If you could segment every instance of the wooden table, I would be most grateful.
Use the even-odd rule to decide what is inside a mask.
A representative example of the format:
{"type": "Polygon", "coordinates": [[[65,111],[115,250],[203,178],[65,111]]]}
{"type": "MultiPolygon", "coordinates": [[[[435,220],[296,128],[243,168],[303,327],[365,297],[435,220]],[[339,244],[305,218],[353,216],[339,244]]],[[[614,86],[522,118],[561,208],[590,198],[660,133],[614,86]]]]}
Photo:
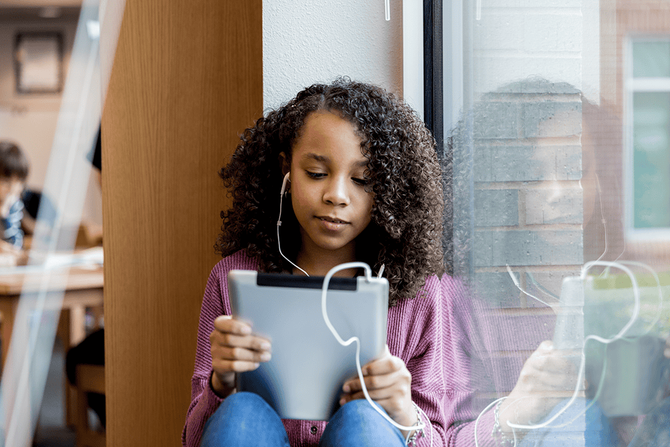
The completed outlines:
{"type": "MultiPolygon", "coordinates": [[[[103,268],[99,265],[50,270],[49,291],[63,291],[62,308],[58,334],[66,351],[71,346],[75,345],[85,338],[86,332],[85,319],[87,307],[101,307],[103,303],[103,268]]],[[[5,275],[0,275],[0,313],[1,319],[0,334],[2,345],[2,365],[4,366],[7,358],[20,297],[22,293],[37,293],[42,285],[44,273],[18,268],[16,273],[5,275]]],[[[71,423],[74,417],[73,404],[74,389],[68,384],[66,378],[66,423],[71,423]]]]}

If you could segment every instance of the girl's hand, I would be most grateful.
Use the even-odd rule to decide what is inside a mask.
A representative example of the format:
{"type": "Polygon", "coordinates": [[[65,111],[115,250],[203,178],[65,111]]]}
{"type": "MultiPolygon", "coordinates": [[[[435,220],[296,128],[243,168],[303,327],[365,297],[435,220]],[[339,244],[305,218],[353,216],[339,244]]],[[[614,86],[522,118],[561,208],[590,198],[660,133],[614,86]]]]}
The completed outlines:
{"type": "Polygon", "coordinates": [[[235,385],[235,372],[253,371],[258,367],[260,362],[268,362],[271,357],[271,345],[269,341],[263,338],[252,335],[252,330],[248,324],[226,315],[215,318],[214,329],[210,335],[211,352],[213,373],[211,381],[212,387],[219,396],[225,397],[231,393],[235,385]]]}
{"type": "Polygon", "coordinates": [[[512,433],[512,428],[507,425],[507,421],[517,424],[524,425],[536,424],[554,408],[561,401],[572,396],[577,378],[577,369],[575,365],[568,357],[571,353],[554,349],[552,341],[544,341],[525,363],[517,383],[511,393],[501,404],[499,414],[500,426],[504,432],[512,433]]]}
{"type": "MultiPolygon", "coordinates": [[[[412,404],[411,395],[411,375],[402,359],[391,355],[386,345],[385,353],[379,358],[368,363],[362,368],[365,384],[371,398],[384,409],[393,420],[404,426],[411,426],[417,421],[416,412],[412,404]]],[[[346,381],[343,386],[343,394],[340,401],[341,406],[352,400],[365,398],[359,378],[355,377],[346,381]]]]}

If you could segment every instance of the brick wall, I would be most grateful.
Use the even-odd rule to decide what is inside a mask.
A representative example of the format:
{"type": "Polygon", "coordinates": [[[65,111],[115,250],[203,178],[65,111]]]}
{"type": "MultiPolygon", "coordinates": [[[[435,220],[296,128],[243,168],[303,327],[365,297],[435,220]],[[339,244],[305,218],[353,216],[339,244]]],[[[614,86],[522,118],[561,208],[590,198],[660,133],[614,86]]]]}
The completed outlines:
{"type": "MultiPolygon", "coordinates": [[[[490,0],[468,3],[481,13],[472,10],[471,51],[466,79],[465,114],[453,138],[453,211],[454,271],[471,279],[475,293],[488,307],[475,317],[480,327],[473,330],[485,346],[482,359],[494,379],[480,389],[483,402],[508,393],[515,384],[524,361],[542,341],[553,337],[555,314],[551,308],[523,294],[515,285],[507,270],[509,266],[523,289],[547,302],[557,302],[540,289],[559,296],[563,277],[578,275],[584,260],[584,195],[580,183],[582,176],[582,93],[598,87],[598,73],[584,61],[599,51],[597,39],[588,38],[599,25],[599,18],[591,16],[595,5],[589,0],[490,0]]],[[[566,445],[584,445],[583,429],[566,432],[566,445]]]]}
{"type": "MultiPolygon", "coordinates": [[[[455,219],[467,219],[463,197],[470,197],[472,208],[469,245],[469,271],[476,294],[489,306],[480,317],[479,335],[483,337],[483,361],[493,373],[492,381],[481,389],[478,398],[487,403],[492,397],[506,395],[516,383],[524,361],[544,340],[552,339],[556,318],[553,309],[521,293],[507,271],[509,266],[523,289],[549,303],[556,303],[556,299],[543,292],[536,284],[558,296],[563,277],[578,275],[584,261],[583,192],[579,182],[582,177],[582,95],[578,89],[567,83],[532,78],[506,85],[482,96],[474,103],[471,124],[471,142],[462,146],[473,153],[469,164],[464,162],[467,158],[462,152],[456,154],[455,175],[470,177],[470,190],[462,187],[469,182],[457,181],[455,219]]],[[[573,427],[555,434],[575,446],[584,444],[583,428],[573,427]]],[[[456,228],[466,227],[455,223],[456,228]]]]}
{"type": "Polygon", "coordinates": [[[582,151],[581,144],[582,102],[580,92],[568,84],[532,79],[511,84],[481,97],[474,107],[473,133],[474,229],[472,244],[472,262],[475,281],[481,296],[489,296],[503,308],[546,307],[520,292],[514,285],[506,269],[507,264],[519,276],[521,285],[532,293],[549,299],[534,287],[527,274],[532,273],[537,282],[559,295],[561,277],[577,274],[583,262],[583,194],[579,183],[582,173],[582,151]]]}
{"type": "Polygon", "coordinates": [[[473,79],[475,91],[482,92],[496,91],[500,86],[533,76],[540,76],[553,82],[566,82],[580,89],[583,88],[584,67],[583,52],[590,43],[582,37],[591,28],[597,28],[597,23],[585,24],[585,11],[592,0],[488,0],[479,2],[481,9],[480,19],[474,21],[473,40],[473,79]]]}

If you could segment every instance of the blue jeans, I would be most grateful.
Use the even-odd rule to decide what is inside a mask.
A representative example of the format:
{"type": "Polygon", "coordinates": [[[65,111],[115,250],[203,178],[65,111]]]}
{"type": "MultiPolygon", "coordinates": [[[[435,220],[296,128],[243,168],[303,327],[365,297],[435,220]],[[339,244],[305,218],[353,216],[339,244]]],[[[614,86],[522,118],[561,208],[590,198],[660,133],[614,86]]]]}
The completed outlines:
{"type": "MultiPolygon", "coordinates": [[[[258,395],[246,392],[241,392],[232,395],[225,399],[217,410],[205,424],[201,443],[201,447],[226,446],[289,447],[288,437],[280,418],[274,410],[258,395]]],[[[365,446],[404,446],[405,443],[400,431],[385,420],[364,400],[355,400],[341,407],[329,421],[320,440],[320,447],[331,447],[348,445],[365,446]]]]}
{"type": "MultiPolygon", "coordinates": [[[[586,407],[593,401],[578,398],[571,406],[546,428],[530,430],[519,444],[519,447],[570,447],[575,446],[598,447],[616,447],[618,443],[617,435],[600,407],[597,403],[591,406],[585,411],[586,407]]],[[[548,420],[565,407],[569,400],[567,399],[557,405],[544,420],[548,420]]]]}
{"type": "MultiPolygon", "coordinates": [[[[613,427],[599,405],[595,404],[590,407],[583,416],[574,421],[566,427],[543,429],[532,431],[519,443],[519,447],[552,447],[582,445],[589,447],[609,447],[622,445],[613,427]],[[575,443],[574,437],[580,438],[580,433],[583,433],[583,439],[575,443]]],[[[645,417],[642,424],[638,427],[628,447],[670,447],[670,398],[667,398],[645,417]]],[[[583,411],[590,401],[577,400],[573,408],[569,408],[560,418],[550,425],[557,425],[570,420],[583,411]]],[[[567,400],[559,405],[548,417],[549,418],[567,403],[567,400]]]]}

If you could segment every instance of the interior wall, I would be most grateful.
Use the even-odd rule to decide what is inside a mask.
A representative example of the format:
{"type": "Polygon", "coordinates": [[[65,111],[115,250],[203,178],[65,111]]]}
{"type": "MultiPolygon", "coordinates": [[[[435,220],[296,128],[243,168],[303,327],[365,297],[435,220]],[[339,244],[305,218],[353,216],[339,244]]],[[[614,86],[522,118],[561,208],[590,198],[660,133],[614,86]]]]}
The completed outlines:
{"type": "MultiPolygon", "coordinates": [[[[26,183],[31,189],[42,190],[46,176],[61,103],[61,93],[41,94],[21,94],[16,91],[16,79],[13,58],[15,33],[22,31],[60,31],[63,36],[63,76],[66,76],[77,26],[77,17],[65,19],[27,21],[7,20],[0,20],[0,139],[8,139],[14,141],[23,149],[30,161],[30,172],[26,183]]],[[[102,224],[102,203],[99,185],[95,184],[95,180],[92,175],[82,216],[82,220],[102,224]]]]}
{"type": "Polygon", "coordinates": [[[263,5],[263,76],[264,86],[263,99],[265,108],[276,108],[293,97],[300,89],[318,82],[329,82],[339,76],[348,76],[355,80],[374,83],[398,94],[402,94],[402,1],[390,1],[390,21],[385,20],[384,1],[343,0],[338,2],[316,2],[308,0],[286,0],[281,2],[265,1],[263,5]]]}
{"type": "Polygon", "coordinates": [[[31,169],[28,180],[28,185],[39,189],[43,186],[48,164],[48,157],[50,152],[61,102],[61,93],[43,94],[20,94],[15,91],[16,79],[13,58],[13,53],[15,34],[20,31],[58,31],[62,33],[64,46],[63,68],[65,74],[69,63],[76,27],[76,21],[40,21],[28,22],[0,21],[0,130],[2,137],[16,141],[28,155],[31,163],[31,169]]]}

